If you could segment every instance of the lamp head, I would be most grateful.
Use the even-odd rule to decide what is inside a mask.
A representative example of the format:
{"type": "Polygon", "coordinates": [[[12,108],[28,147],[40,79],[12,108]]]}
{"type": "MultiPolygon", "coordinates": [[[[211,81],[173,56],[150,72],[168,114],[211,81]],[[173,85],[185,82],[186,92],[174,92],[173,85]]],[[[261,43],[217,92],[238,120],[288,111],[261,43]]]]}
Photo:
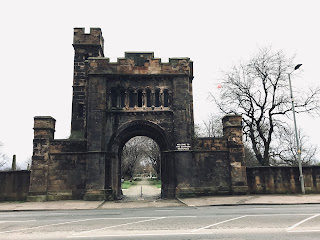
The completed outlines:
{"type": "Polygon", "coordinates": [[[295,70],[299,69],[302,65],[303,64],[299,64],[295,66],[294,70],[295,70]]]}

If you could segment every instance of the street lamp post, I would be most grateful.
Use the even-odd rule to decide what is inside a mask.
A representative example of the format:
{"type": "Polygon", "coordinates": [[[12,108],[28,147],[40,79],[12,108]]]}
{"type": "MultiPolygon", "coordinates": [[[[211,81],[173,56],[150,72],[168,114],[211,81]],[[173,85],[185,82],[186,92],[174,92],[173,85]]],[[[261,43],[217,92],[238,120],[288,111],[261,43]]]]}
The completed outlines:
{"type": "Polygon", "coordinates": [[[302,64],[299,64],[295,66],[294,70],[289,73],[288,74],[289,84],[290,88],[291,100],[292,104],[292,108],[294,123],[295,132],[296,142],[298,154],[299,174],[300,173],[299,179],[301,184],[301,188],[302,194],[305,194],[304,178],[303,176],[301,158],[301,151],[299,142],[297,126],[296,121],[294,103],[293,93],[292,90],[291,79],[290,77],[291,73],[301,67],[302,64]]]}

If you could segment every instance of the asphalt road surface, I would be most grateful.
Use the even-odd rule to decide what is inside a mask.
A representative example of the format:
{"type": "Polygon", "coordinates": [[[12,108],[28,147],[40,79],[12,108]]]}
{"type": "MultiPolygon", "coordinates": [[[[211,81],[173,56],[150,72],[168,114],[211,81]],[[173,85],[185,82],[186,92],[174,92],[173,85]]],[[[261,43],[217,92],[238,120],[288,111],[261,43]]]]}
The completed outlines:
{"type": "Polygon", "coordinates": [[[4,212],[0,212],[0,239],[108,239],[175,239],[179,240],[210,239],[250,239],[254,240],[269,239],[291,239],[320,239],[320,205],[313,205],[279,206],[251,206],[189,207],[154,208],[130,209],[112,209],[56,211],[4,212]]]}

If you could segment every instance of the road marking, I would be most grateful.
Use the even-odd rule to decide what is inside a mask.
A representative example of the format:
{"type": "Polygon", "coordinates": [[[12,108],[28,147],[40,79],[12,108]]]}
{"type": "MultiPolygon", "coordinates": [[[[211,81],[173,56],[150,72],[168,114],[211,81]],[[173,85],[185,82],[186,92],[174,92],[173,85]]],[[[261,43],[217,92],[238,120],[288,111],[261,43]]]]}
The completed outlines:
{"type": "Polygon", "coordinates": [[[254,214],[256,215],[250,214],[246,216],[255,217],[263,217],[272,216],[270,217],[275,216],[306,216],[310,215],[312,216],[315,214],[290,214],[292,213],[288,214],[280,214],[274,213],[276,214],[271,213],[269,214],[254,214]]]}
{"type": "MultiPolygon", "coordinates": [[[[178,233],[157,233],[135,234],[131,234],[107,235],[90,235],[89,237],[91,238],[111,237],[115,238],[116,237],[131,237],[156,236],[171,236],[188,235],[207,235],[208,233],[190,232],[182,232],[178,233]]],[[[87,237],[89,236],[67,236],[67,238],[89,238],[87,237]]]]}
{"type": "Polygon", "coordinates": [[[243,215],[245,216],[242,216],[230,219],[223,221],[213,224],[200,228],[196,229],[191,231],[192,233],[202,230],[218,225],[228,222],[232,221],[246,217],[247,217],[247,215],[243,215]]]}
{"type": "Polygon", "coordinates": [[[85,231],[78,233],[72,235],[78,235],[92,232],[102,230],[114,228],[124,226],[140,223],[145,222],[155,221],[158,220],[166,218],[164,217],[158,217],[160,218],[155,218],[144,220],[133,222],[127,223],[116,225],[106,227],[97,229],[89,230],[90,231],[85,231]]]}
{"type": "Polygon", "coordinates": [[[310,220],[316,217],[320,216],[320,214],[315,214],[317,215],[314,215],[297,223],[292,226],[288,228],[287,227],[287,231],[289,231],[300,225],[305,222],[310,220]]]}
{"type": "Polygon", "coordinates": [[[176,210],[156,210],[154,211],[163,212],[171,212],[176,210]]]}
{"type": "Polygon", "coordinates": [[[292,233],[301,233],[316,232],[320,232],[320,230],[295,230],[291,231],[287,231],[287,232],[292,233]]]}
{"type": "Polygon", "coordinates": [[[16,232],[20,231],[31,230],[45,227],[56,226],[67,224],[77,223],[80,222],[96,220],[117,220],[136,219],[146,219],[144,218],[150,219],[150,217],[130,217],[128,218],[98,218],[84,219],[72,221],[67,222],[63,222],[54,224],[50,224],[38,226],[26,228],[11,230],[0,232],[0,234],[5,233],[16,232]]]}
{"type": "Polygon", "coordinates": [[[19,221],[11,220],[13,221],[9,220],[11,221],[0,221],[0,225],[2,223],[16,223],[29,222],[33,222],[37,220],[29,220],[19,221]]]}
{"type": "Polygon", "coordinates": [[[254,210],[270,210],[274,208],[265,208],[261,207],[263,208],[251,208],[254,210]]]}

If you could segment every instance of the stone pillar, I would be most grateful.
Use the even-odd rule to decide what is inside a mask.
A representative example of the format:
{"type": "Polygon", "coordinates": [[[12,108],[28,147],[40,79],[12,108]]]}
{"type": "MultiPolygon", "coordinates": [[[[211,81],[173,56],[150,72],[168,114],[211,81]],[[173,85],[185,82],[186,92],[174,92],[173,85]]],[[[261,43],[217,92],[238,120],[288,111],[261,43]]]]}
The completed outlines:
{"type": "Polygon", "coordinates": [[[142,92],[142,106],[144,110],[147,106],[146,92],[144,89],[142,92]]]}
{"type": "Polygon", "coordinates": [[[152,89],[150,98],[152,110],[153,109],[155,108],[155,91],[153,90],[152,89]]]}
{"type": "Polygon", "coordinates": [[[11,171],[16,171],[16,155],[13,155],[13,157],[11,171]]]}
{"type": "Polygon", "coordinates": [[[125,97],[125,99],[124,105],[126,106],[124,106],[127,111],[129,108],[129,93],[127,89],[126,89],[124,93],[125,95],[124,99],[125,97]]]}
{"type": "Polygon", "coordinates": [[[31,171],[30,178],[30,184],[29,191],[27,199],[29,201],[47,201],[48,175],[49,151],[50,145],[50,140],[54,139],[55,125],[56,120],[51,117],[34,117],[34,130],[33,151],[31,171]]]}
{"type": "MultiPolygon", "coordinates": [[[[88,103],[87,132],[87,144],[86,179],[86,190],[84,200],[105,200],[105,172],[106,150],[106,136],[105,138],[106,130],[106,101],[105,101],[107,93],[106,92],[106,82],[104,77],[92,76],[88,85],[88,103]]],[[[120,91],[117,91],[117,95],[120,95],[120,91]]],[[[115,117],[119,117],[116,114],[115,117]]]]}
{"type": "Polygon", "coordinates": [[[244,194],[248,193],[248,188],[246,172],[246,167],[244,155],[244,147],[242,139],[243,135],[242,128],[242,117],[239,115],[227,115],[222,119],[223,123],[223,135],[227,138],[227,142],[229,153],[230,166],[231,174],[231,192],[237,194],[244,194]]]}

